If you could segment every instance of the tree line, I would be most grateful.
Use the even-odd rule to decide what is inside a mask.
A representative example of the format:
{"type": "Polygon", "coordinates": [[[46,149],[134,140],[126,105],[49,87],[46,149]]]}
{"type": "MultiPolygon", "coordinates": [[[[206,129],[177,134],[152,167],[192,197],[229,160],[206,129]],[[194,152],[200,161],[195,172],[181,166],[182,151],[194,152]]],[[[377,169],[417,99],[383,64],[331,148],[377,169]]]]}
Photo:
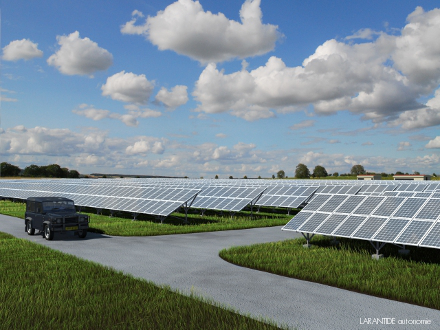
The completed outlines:
{"type": "Polygon", "coordinates": [[[40,177],[63,178],[79,178],[80,174],[77,170],[70,170],[57,164],[52,164],[44,166],[40,166],[33,164],[28,166],[23,169],[15,165],[6,162],[2,162],[0,169],[0,177],[14,177],[18,176],[29,177],[40,177]]]}

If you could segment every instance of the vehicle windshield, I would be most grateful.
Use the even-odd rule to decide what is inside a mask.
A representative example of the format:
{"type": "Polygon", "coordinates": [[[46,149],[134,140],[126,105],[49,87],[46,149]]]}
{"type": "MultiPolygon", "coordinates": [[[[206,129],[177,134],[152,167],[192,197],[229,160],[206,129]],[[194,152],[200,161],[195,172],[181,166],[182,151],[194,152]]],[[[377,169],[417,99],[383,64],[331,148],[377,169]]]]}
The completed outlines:
{"type": "Polygon", "coordinates": [[[43,202],[43,212],[48,212],[54,210],[64,210],[75,211],[75,207],[73,202],[71,201],[52,201],[48,202],[43,202]]]}

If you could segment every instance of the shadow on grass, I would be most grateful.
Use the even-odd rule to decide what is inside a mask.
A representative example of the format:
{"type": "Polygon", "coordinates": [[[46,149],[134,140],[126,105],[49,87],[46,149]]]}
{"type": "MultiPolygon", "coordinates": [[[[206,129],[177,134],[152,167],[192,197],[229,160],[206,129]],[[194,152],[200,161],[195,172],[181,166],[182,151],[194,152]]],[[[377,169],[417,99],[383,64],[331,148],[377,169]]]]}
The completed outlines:
{"type": "MultiPolygon", "coordinates": [[[[386,257],[391,257],[404,260],[430,264],[440,264],[440,254],[438,249],[434,249],[412,246],[405,246],[405,249],[410,250],[409,255],[399,254],[399,251],[403,246],[397,246],[390,243],[384,246],[379,252],[386,257]]],[[[317,236],[311,240],[311,244],[321,248],[343,249],[368,254],[374,254],[376,252],[371,244],[367,241],[353,239],[321,236],[317,236]]],[[[305,239],[300,239],[303,244],[307,243],[305,239]]]]}

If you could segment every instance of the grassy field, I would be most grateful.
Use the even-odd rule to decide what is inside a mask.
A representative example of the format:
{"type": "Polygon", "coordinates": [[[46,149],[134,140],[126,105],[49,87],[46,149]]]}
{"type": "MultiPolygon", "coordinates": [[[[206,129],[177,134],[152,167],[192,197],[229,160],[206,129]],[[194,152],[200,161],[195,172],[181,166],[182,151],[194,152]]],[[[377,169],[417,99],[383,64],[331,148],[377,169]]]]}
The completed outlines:
{"type": "MultiPolygon", "coordinates": [[[[144,215],[139,215],[136,221],[132,221],[132,217],[129,213],[120,212],[115,216],[111,217],[107,214],[99,215],[95,213],[87,213],[90,217],[90,231],[100,233],[117,236],[146,236],[190,233],[253,228],[285,225],[292,217],[292,215],[287,215],[285,210],[281,210],[282,213],[267,212],[253,213],[253,217],[251,220],[249,212],[241,212],[232,217],[227,213],[221,214],[217,212],[209,211],[205,212],[203,217],[198,213],[188,214],[188,223],[185,223],[185,219],[184,214],[174,213],[161,224],[159,220],[152,216],[144,215]]],[[[0,213],[24,219],[25,209],[25,203],[5,201],[0,201],[0,213]]]]}
{"type": "Polygon", "coordinates": [[[409,257],[400,257],[397,252],[398,248],[392,245],[387,245],[380,251],[387,257],[379,260],[372,260],[371,255],[374,251],[368,242],[356,240],[340,239],[337,246],[331,245],[331,238],[319,236],[315,236],[311,242],[313,246],[309,249],[304,249],[305,239],[288,240],[279,242],[240,247],[235,247],[221,251],[220,256],[225,260],[238,265],[269,272],[284,276],[320,283],[362,293],[436,309],[440,309],[440,256],[438,250],[412,247],[406,247],[411,250],[409,257]]]}
{"type": "Polygon", "coordinates": [[[0,329],[184,329],[273,329],[277,328],[273,322],[257,320],[238,314],[231,309],[226,309],[214,303],[194,296],[185,296],[166,287],[159,287],[150,282],[132,277],[106,267],[74,257],[22,239],[17,239],[10,235],[0,232],[0,329]]]}

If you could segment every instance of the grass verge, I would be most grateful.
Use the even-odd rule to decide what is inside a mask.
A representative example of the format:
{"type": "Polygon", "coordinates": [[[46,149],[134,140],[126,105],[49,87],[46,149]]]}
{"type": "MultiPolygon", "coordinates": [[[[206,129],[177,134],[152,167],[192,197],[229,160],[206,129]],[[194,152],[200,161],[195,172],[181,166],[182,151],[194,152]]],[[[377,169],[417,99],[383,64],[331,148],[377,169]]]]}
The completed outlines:
{"type": "Polygon", "coordinates": [[[238,314],[231,309],[225,309],[215,303],[193,296],[184,296],[166,287],[159,287],[150,282],[132,277],[100,265],[74,257],[22,239],[17,239],[8,234],[0,232],[0,313],[0,329],[277,329],[276,325],[266,320],[266,323],[238,314]]]}
{"type": "MultiPolygon", "coordinates": [[[[86,213],[90,216],[90,231],[105,234],[116,236],[148,236],[172,234],[178,234],[202,232],[243,229],[262,227],[278,226],[285,225],[292,217],[292,215],[287,215],[285,210],[280,211],[284,213],[265,212],[253,213],[253,217],[251,220],[249,212],[239,212],[232,218],[228,213],[221,214],[220,212],[206,211],[203,217],[198,214],[192,213],[188,214],[188,223],[185,223],[185,218],[184,214],[174,213],[161,224],[159,220],[152,216],[142,214],[137,217],[138,221],[132,221],[132,215],[128,213],[120,212],[110,218],[108,211],[101,215],[96,214],[90,209],[85,209],[86,213]]],[[[0,201],[0,213],[16,217],[23,219],[25,212],[25,204],[20,202],[13,202],[6,200],[0,201]]]]}
{"type": "Polygon", "coordinates": [[[229,262],[239,265],[280,275],[324,284],[357,292],[413,304],[440,310],[440,257],[438,250],[412,247],[406,247],[411,250],[409,257],[401,257],[394,245],[387,245],[380,251],[387,257],[379,260],[373,260],[370,255],[374,252],[368,242],[348,239],[339,239],[339,243],[336,247],[331,244],[332,237],[315,236],[312,241],[313,246],[309,249],[304,249],[305,239],[296,239],[279,242],[231,248],[220,251],[220,257],[229,262]]]}

